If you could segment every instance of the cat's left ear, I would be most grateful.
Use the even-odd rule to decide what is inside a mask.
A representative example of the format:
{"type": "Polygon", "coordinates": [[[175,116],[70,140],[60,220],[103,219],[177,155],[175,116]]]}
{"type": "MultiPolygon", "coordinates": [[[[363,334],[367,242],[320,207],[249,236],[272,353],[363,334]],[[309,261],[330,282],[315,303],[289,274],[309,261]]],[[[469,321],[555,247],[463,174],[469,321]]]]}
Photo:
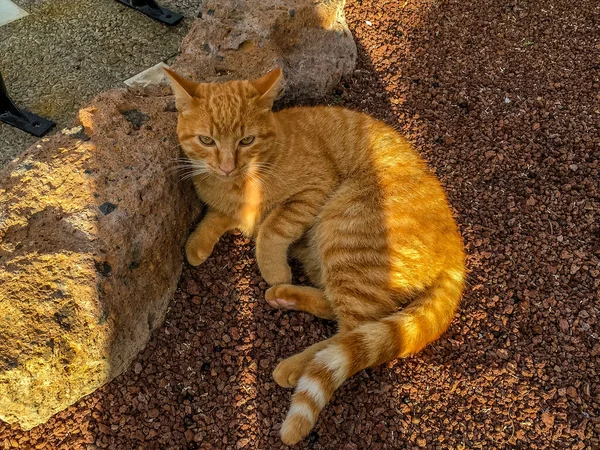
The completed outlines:
{"type": "Polygon", "coordinates": [[[283,80],[281,68],[277,67],[258,79],[250,81],[253,87],[259,92],[260,96],[259,100],[264,107],[271,109],[274,101],[281,89],[283,80]]]}
{"type": "Polygon", "coordinates": [[[162,68],[169,77],[171,86],[176,98],[176,104],[177,108],[181,113],[188,105],[194,96],[198,84],[185,78],[172,70],[167,68],[162,68]]]}

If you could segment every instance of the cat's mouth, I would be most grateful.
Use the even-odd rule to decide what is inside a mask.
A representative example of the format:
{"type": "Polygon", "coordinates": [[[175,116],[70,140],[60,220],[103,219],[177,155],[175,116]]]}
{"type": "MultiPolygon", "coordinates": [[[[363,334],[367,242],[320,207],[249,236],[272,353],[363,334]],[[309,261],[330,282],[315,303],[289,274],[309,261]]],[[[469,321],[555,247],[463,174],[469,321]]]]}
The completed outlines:
{"type": "Polygon", "coordinates": [[[240,172],[237,167],[230,172],[228,172],[228,173],[219,168],[214,167],[210,166],[210,170],[212,171],[212,174],[223,180],[231,180],[237,178],[237,177],[240,173],[240,172]]]}

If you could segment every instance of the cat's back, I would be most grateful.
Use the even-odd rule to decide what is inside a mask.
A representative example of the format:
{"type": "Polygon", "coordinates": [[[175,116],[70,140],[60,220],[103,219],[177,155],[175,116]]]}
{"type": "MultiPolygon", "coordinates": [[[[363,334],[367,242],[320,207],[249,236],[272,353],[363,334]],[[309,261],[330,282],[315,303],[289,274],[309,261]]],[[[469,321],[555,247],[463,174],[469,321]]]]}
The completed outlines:
{"type": "Polygon", "coordinates": [[[279,120],[288,124],[301,124],[306,125],[319,124],[333,127],[332,132],[338,131],[341,132],[348,126],[357,125],[366,121],[377,121],[364,113],[341,107],[333,106],[299,106],[281,110],[276,113],[279,120]]]}
{"type": "MultiPolygon", "coordinates": [[[[319,107],[299,107],[281,111],[282,123],[288,128],[289,144],[298,154],[306,153],[306,160],[318,161],[325,166],[334,166],[340,180],[347,188],[350,183],[359,194],[357,198],[370,202],[378,198],[384,203],[388,217],[401,216],[411,213],[412,209],[422,209],[428,218],[435,217],[437,221],[453,223],[444,191],[438,179],[433,175],[420,155],[404,137],[390,126],[366,114],[339,107],[317,106],[319,107]]],[[[306,161],[301,156],[297,161],[306,161]]]]}
{"type": "Polygon", "coordinates": [[[341,107],[329,106],[316,106],[314,107],[296,107],[282,110],[277,113],[278,121],[287,140],[289,147],[294,149],[294,153],[316,156],[335,164],[340,171],[348,173],[369,172],[391,175],[398,170],[406,170],[408,165],[414,170],[421,171],[426,170],[423,161],[407,140],[390,126],[366,114],[341,107]]]}
{"type": "Polygon", "coordinates": [[[371,129],[384,124],[363,113],[345,108],[333,106],[314,106],[312,107],[295,107],[282,110],[276,113],[280,123],[287,132],[296,135],[300,135],[311,140],[320,140],[324,142],[336,141],[340,144],[340,140],[357,140],[371,129]]]}

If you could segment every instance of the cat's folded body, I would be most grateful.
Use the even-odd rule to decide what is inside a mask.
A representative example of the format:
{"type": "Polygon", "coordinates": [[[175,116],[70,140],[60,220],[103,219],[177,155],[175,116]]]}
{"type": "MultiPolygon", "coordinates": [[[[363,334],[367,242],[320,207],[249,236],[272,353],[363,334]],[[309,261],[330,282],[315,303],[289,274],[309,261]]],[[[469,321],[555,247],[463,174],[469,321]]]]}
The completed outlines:
{"type": "Polygon", "coordinates": [[[178,133],[199,196],[208,206],[208,212],[186,244],[187,260],[195,266],[205,261],[222,234],[231,229],[239,229],[256,240],[257,261],[263,277],[272,286],[265,296],[272,307],[300,310],[338,321],[339,333],[281,362],[272,374],[279,385],[295,388],[292,404],[281,430],[283,442],[293,444],[307,435],[335,390],[349,377],[362,369],[417,352],[440,336],[450,324],[459,305],[465,275],[463,246],[441,185],[407,141],[392,128],[364,114],[336,107],[293,108],[274,113],[270,111],[282,74],[276,69],[258,80],[199,85],[170,72],[179,112],[178,133]],[[287,260],[288,254],[300,260],[315,287],[291,286],[291,273],[287,260]]]}

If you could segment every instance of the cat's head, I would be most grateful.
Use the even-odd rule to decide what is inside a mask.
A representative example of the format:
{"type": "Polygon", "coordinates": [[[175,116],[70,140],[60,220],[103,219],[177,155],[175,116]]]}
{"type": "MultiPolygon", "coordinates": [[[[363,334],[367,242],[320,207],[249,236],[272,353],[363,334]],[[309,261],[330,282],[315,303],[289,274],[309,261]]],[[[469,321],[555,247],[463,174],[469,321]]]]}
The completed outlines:
{"type": "Polygon", "coordinates": [[[187,157],[202,170],[220,178],[232,180],[244,175],[254,164],[264,159],[268,152],[272,151],[274,134],[273,128],[272,111],[273,102],[280,90],[282,78],[281,69],[276,68],[257,80],[242,80],[219,83],[195,83],[166,68],[176,99],[176,103],[179,114],[177,132],[180,143],[187,157]]]}

